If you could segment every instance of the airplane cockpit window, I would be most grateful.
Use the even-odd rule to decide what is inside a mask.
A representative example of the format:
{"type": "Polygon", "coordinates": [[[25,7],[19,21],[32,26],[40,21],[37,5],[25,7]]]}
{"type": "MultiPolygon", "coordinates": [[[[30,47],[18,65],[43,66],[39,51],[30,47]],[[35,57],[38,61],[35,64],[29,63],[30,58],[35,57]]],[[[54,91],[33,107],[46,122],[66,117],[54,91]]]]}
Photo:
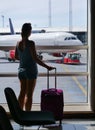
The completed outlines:
{"type": "Polygon", "coordinates": [[[76,37],[71,37],[72,40],[76,40],[76,37]]]}
{"type": "Polygon", "coordinates": [[[66,38],[63,39],[66,40],[67,40],[67,36],[66,38]]]}
{"type": "Polygon", "coordinates": [[[63,40],[76,40],[76,37],[67,37],[63,40]]]}

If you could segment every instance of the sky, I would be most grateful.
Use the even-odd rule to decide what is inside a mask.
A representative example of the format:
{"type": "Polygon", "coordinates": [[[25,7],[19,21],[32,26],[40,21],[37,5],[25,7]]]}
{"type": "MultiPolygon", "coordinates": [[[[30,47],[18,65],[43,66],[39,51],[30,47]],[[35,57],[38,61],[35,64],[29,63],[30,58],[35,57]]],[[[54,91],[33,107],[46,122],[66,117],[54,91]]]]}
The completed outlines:
{"type": "Polygon", "coordinates": [[[19,28],[21,27],[23,23],[27,22],[31,22],[33,27],[61,27],[68,28],[71,26],[72,28],[76,27],[77,28],[87,28],[87,0],[8,0],[0,0],[0,27],[7,27],[9,26],[8,19],[11,18],[14,26],[15,28],[19,28]],[[49,5],[50,5],[49,2],[51,2],[51,12],[49,5]],[[69,9],[69,6],[71,8],[71,12],[69,9]],[[72,4],[71,4],[68,2],[72,2],[72,4]],[[68,17],[71,16],[71,18],[68,17]],[[51,13],[51,18],[50,16],[51,13]],[[70,4],[70,6],[68,5],[70,4]],[[73,22],[70,22],[71,21],[73,22]]]}

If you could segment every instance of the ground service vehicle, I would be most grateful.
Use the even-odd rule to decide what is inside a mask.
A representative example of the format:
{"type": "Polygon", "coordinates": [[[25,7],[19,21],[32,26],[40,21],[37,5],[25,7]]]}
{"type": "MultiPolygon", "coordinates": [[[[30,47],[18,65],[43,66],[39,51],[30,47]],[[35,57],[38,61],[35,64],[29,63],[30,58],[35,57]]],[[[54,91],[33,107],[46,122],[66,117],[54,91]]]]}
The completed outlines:
{"type": "Polygon", "coordinates": [[[64,59],[64,63],[71,64],[80,64],[80,60],[81,54],[79,53],[67,53],[65,57],[62,59],[64,59]]]}
{"type": "Polygon", "coordinates": [[[61,58],[63,59],[57,60],[56,59],[56,63],[60,63],[69,64],[80,64],[80,60],[81,54],[79,53],[67,53],[66,55],[61,58]]]}

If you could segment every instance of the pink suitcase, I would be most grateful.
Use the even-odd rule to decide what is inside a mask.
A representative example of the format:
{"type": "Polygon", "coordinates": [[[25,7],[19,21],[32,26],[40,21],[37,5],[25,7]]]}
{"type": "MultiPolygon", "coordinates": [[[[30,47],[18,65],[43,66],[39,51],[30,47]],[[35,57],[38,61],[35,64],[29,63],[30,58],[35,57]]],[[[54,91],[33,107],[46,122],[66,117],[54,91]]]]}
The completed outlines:
{"type": "Polygon", "coordinates": [[[44,111],[52,111],[54,113],[55,119],[60,121],[60,125],[61,123],[62,118],[63,120],[63,112],[64,104],[63,91],[61,89],[57,89],[56,84],[56,68],[55,70],[55,88],[49,88],[49,72],[48,70],[47,77],[47,89],[42,90],[41,93],[41,110],[44,111]]]}

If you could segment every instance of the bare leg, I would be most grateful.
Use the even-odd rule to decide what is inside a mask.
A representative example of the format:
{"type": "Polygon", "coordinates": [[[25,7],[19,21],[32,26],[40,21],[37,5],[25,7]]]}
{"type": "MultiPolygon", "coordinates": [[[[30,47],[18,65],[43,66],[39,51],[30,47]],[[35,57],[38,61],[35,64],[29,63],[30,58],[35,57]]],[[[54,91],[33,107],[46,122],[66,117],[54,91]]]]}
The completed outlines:
{"type": "Polygon", "coordinates": [[[33,80],[27,80],[27,84],[26,95],[26,100],[25,109],[26,111],[30,111],[32,107],[33,94],[36,83],[36,79],[31,79],[33,80]]]}
{"type": "Polygon", "coordinates": [[[25,108],[24,107],[24,103],[26,91],[26,80],[24,79],[22,80],[20,80],[20,88],[21,86],[20,93],[18,99],[21,109],[25,108]]]}

